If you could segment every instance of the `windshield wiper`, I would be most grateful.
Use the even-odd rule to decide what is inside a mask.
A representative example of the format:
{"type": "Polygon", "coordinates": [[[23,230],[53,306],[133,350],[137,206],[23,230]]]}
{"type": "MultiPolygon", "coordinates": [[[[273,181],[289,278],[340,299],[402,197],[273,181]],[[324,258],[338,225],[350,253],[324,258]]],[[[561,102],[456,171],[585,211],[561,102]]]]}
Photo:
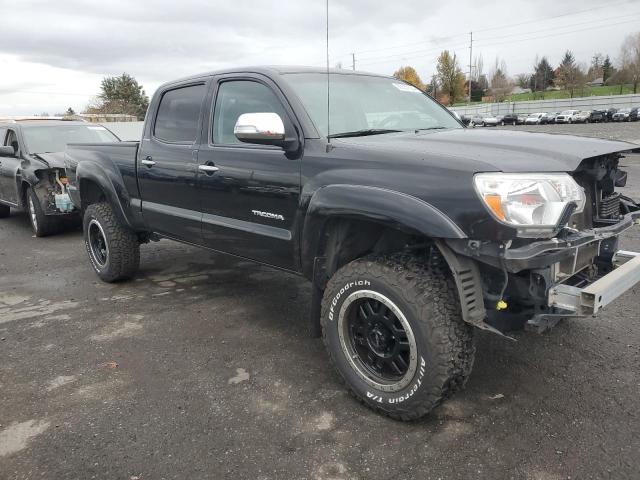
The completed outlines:
{"type": "Polygon", "coordinates": [[[354,137],[376,135],[380,134],[391,133],[402,132],[402,130],[392,129],[364,129],[355,131],[332,134],[328,135],[328,138],[333,138],[354,137]]]}
{"type": "Polygon", "coordinates": [[[447,129],[450,127],[438,126],[434,126],[436,127],[419,128],[415,129],[415,132],[433,130],[438,130],[447,129]]]}

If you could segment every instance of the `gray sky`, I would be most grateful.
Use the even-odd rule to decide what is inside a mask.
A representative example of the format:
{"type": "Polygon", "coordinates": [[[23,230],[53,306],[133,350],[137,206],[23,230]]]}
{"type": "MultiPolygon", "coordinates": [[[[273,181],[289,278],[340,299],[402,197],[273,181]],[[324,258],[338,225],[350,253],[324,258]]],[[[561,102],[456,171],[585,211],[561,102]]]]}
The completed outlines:
{"type": "MultiPolygon", "coordinates": [[[[0,0],[2,15],[0,34],[0,115],[24,115],[62,112],[69,106],[81,111],[92,96],[97,95],[102,77],[127,72],[140,80],[150,97],[159,84],[184,75],[233,66],[264,64],[324,65],[325,20],[323,0],[236,1],[202,0],[56,0],[0,0]]],[[[338,62],[351,68],[351,52],[355,52],[357,69],[389,74],[402,65],[413,65],[425,82],[434,74],[437,56],[443,48],[457,53],[464,71],[468,69],[469,31],[474,31],[474,55],[482,53],[485,74],[491,70],[497,56],[506,60],[509,75],[530,71],[536,55],[546,55],[555,67],[566,49],[572,50],[578,61],[588,64],[595,51],[616,57],[625,36],[640,30],[640,0],[500,0],[496,1],[464,0],[437,2],[410,0],[396,1],[330,0],[330,60],[332,67],[338,62]]]]}

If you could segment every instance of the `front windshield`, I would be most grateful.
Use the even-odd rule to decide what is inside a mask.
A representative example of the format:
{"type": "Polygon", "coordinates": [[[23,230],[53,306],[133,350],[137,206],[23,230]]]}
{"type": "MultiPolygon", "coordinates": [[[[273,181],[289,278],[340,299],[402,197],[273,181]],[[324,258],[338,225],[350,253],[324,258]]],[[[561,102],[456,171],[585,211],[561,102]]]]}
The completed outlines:
{"type": "Polygon", "coordinates": [[[118,138],[104,127],[99,125],[87,125],[75,124],[61,125],[49,125],[27,126],[23,127],[23,136],[28,151],[33,154],[56,152],[63,152],[68,143],[94,143],[117,142],[118,138]]]}
{"type": "Polygon", "coordinates": [[[327,131],[327,75],[318,73],[292,73],[284,75],[299,97],[319,132],[325,137],[328,133],[332,136],[354,132],[384,133],[391,131],[401,131],[463,128],[455,118],[432,99],[417,89],[401,81],[385,77],[345,74],[330,74],[330,132],[327,131]]]}

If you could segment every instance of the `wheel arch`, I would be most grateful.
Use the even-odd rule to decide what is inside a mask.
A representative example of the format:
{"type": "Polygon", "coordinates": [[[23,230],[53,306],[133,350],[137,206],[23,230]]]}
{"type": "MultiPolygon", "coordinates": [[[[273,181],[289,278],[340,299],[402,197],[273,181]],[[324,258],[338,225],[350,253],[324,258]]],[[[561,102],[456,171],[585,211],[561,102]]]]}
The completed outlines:
{"type": "Polygon", "coordinates": [[[78,165],[75,174],[77,187],[79,191],[77,196],[73,196],[80,199],[80,203],[79,207],[83,213],[89,205],[103,201],[105,201],[110,204],[119,221],[123,222],[130,227],[135,228],[130,216],[131,201],[123,181],[119,173],[117,175],[109,169],[105,169],[92,162],[83,162],[78,165]]]}
{"type": "Polygon", "coordinates": [[[331,185],[320,189],[311,198],[303,226],[302,239],[302,270],[307,278],[312,278],[317,258],[327,258],[328,273],[332,273],[343,264],[371,251],[365,250],[375,244],[379,250],[404,240],[418,238],[466,238],[465,233],[450,219],[435,207],[420,199],[403,193],[377,187],[346,185],[331,185]],[[350,243],[350,254],[339,251],[345,247],[345,242],[350,243]]]}

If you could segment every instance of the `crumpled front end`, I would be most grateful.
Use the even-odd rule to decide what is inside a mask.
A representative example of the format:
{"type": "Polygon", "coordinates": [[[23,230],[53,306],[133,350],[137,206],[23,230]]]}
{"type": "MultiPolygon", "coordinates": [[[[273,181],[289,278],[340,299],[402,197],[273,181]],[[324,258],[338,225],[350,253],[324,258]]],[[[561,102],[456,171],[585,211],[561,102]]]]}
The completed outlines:
{"type": "Polygon", "coordinates": [[[52,169],[40,170],[35,173],[39,181],[32,186],[32,187],[40,203],[43,212],[47,215],[65,215],[78,213],[69,195],[68,180],[63,169],[53,168],[52,169]]]}
{"type": "Polygon", "coordinates": [[[617,168],[622,155],[615,153],[584,160],[571,175],[584,190],[587,202],[581,211],[563,219],[554,237],[545,239],[530,239],[520,238],[506,242],[477,241],[464,239],[447,241],[447,245],[457,254],[474,260],[479,269],[488,324],[502,332],[527,326],[540,331],[550,327],[565,317],[583,317],[597,314],[601,309],[640,281],[640,254],[632,252],[620,251],[618,245],[619,235],[640,223],[640,204],[616,190],[626,185],[627,173],[617,168]]]}

